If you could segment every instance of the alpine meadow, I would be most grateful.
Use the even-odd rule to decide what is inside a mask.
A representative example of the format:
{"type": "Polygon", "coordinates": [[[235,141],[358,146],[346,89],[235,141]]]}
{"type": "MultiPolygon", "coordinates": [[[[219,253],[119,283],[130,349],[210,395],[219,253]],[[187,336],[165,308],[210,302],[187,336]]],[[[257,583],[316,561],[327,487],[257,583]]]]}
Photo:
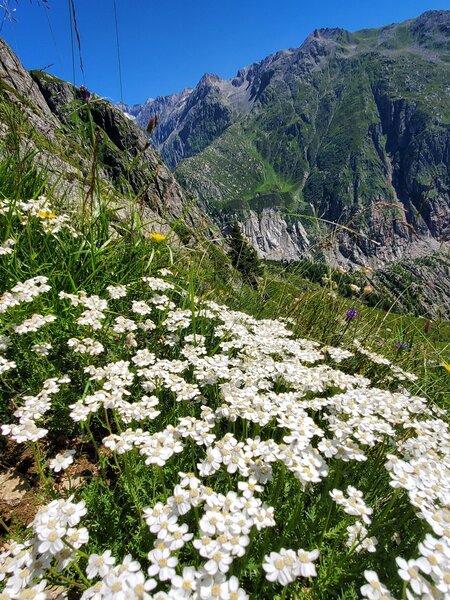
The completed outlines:
{"type": "MultiPolygon", "coordinates": [[[[90,59],[83,45],[92,34],[81,17],[84,0],[68,0],[65,17],[74,76],[72,83],[50,73],[52,67],[27,70],[3,38],[0,47],[0,600],[333,600],[450,600],[450,11],[432,10],[409,20],[374,29],[316,28],[299,48],[284,49],[238,71],[232,80],[206,73],[194,87],[138,103],[113,102],[75,80],[75,59],[83,72],[90,59]]],[[[0,0],[1,27],[21,34],[21,20],[34,11],[56,24],[59,8],[54,0],[0,0]]],[[[124,62],[120,0],[101,0],[114,17],[121,92],[124,62]]]]}

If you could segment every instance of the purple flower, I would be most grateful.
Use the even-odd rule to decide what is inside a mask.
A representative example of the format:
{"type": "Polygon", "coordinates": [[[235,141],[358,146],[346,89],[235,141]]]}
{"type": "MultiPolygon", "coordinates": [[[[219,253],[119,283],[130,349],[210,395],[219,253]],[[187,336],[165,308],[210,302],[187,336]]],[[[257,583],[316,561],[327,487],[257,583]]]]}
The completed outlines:
{"type": "Polygon", "coordinates": [[[347,310],[346,315],[346,319],[349,321],[354,319],[358,317],[359,316],[359,312],[354,308],[350,308],[352,309],[347,310]]]}
{"type": "Polygon", "coordinates": [[[408,346],[407,342],[403,341],[399,341],[396,343],[396,347],[398,351],[402,351],[407,349],[408,347],[408,346]]]}

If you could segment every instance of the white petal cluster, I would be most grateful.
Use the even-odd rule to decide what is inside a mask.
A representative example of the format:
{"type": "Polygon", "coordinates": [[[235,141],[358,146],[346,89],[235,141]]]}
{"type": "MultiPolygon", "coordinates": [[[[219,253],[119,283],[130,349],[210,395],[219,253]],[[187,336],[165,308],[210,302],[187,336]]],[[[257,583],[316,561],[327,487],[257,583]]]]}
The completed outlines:
{"type": "Polygon", "coordinates": [[[376,547],[378,543],[377,538],[373,536],[371,537],[368,536],[368,531],[362,522],[358,521],[354,525],[347,526],[348,538],[346,544],[349,548],[354,548],[355,552],[358,553],[365,551],[372,553],[376,552],[376,547]]]}
{"type": "Polygon", "coordinates": [[[80,399],[75,404],[69,405],[72,410],[71,417],[76,421],[82,421],[86,420],[89,414],[95,412],[101,407],[113,409],[120,405],[124,397],[130,395],[128,388],[133,382],[135,375],[129,369],[129,361],[117,361],[119,362],[109,363],[103,367],[96,367],[92,365],[85,367],[84,372],[90,375],[89,379],[92,381],[99,381],[103,383],[103,387],[95,392],[80,399]]]}
{"type": "Polygon", "coordinates": [[[125,285],[119,285],[115,286],[109,285],[111,286],[107,286],[106,290],[108,291],[109,296],[113,299],[118,299],[126,296],[127,294],[127,286],[125,285]]]}
{"type": "Polygon", "coordinates": [[[45,600],[48,596],[45,591],[47,582],[44,576],[47,570],[53,569],[57,572],[61,571],[70,565],[76,557],[76,551],[88,542],[89,538],[88,530],[84,527],[77,527],[81,519],[87,512],[84,501],[75,503],[72,496],[66,500],[62,499],[56,500],[45,506],[40,507],[33,521],[30,525],[34,536],[24,544],[11,543],[8,550],[0,553],[0,580],[4,586],[2,597],[14,599],[36,598],[45,600]]]}
{"type": "Polygon", "coordinates": [[[15,213],[19,216],[21,222],[25,227],[31,216],[37,219],[41,228],[44,233],[56,234],[63,230],[67,230],[74,238],[80,235],[71,224],[72,218],[68,215],[63,214],[59,215],[55,214],[49,201],[45,196],[42,195],[37,198],[26,201],[16,201],[12,202],[8,199],[0,200],[0,214],[6,214],[11,211],[15,213]]]}
{"type": "Polygon", "coordinates": [[[312,577],[317,575],[314,563],[317,559],[320,551],[316,550],[309,552],[301,549],[296,552],[292,550],[282,548],[279,552],[272,552],[264,558],[263,568],[266,573],[266,578],[272,582],[276,581],[284,587],[299,577],[312,577]]]}
{"type": "Polygon", "coordinates": [[[75,450],[68,450],[63,453],[59,453],[50,461],[49,465],[52,470],[57,473],[68,468],[72,464],[74,459],[75,450]]]}
{"type": "MultiPolygon", "coordinates": [[[[174,285],[166,280],[160,278],[150,277],[143,277],[141,280],[148,284],[152,291],[166,291],[174,289],[174,285]]],[[[167,269],[163,270],[161,268],[160,273],[163,277],[164,276],[172,274],[167,269]]]]}
{"type": "Polygon", "coordinates": [[[13,332],[19,335],[23,335],[28,333],[35,332],[49,323],[56,321],[56,316],[52,315],[47,315],[33,314],[30,318],[25,320],[21,323],[12,326],[13,332]]]}
{"type": "MultiPolygon", "coordinates": [[[[444,598],[450,593],[450,433],[441,413],[427,406],[425,399],[410,394],[398,381],[412,382],[416,378],[356,342],[354,352],[295,338],[284,320],[259,320],[210,301],[190,297],[162,278],[171,273],[163,271],[160,277],[147,277],[135,284],[107,286],[108,299],[84,292],[59,294],[70,333],[62,340],[74,352],[98,357],[82,371],[70,408],[73,421],[84,423],[97,412],[106,429],[102,450],[120,464],[128,464],[128,454],[151,469],[157,483],[168,472],[192,467],[196,473],[181,472],[164,497],[142,511],[153,545],[143,566],[128,555],[120,562],[107,550],[85,556],[87,579],[93,584],[83,592],[82,598],[248,598],[236,577],[230,576],[236,560],[248,555],[255,532],[285,524],[276,521],[276,503],[258,495],[277,485],[281,472],[306,498],[338,468],[345,472],[344,488],[329,490],[340,483],[325,484],[323,498],[341,520],[341,545],[357,560],[377,558],[377,517],[399,497],[408,502],[429,532],[418,546],[417,557],[397,557],[398,575],[405,583],[407,597],[444,598]],[[387,496],[380,505],[361,483],[361,490],[346,483],[353,482],[352,472],[374,464],[376,458],[387,496]],[[348,374],[345,359],[359,357],[365,368],[369,359],[393,376],[388,390],[379,388],[359,373],[348,374]],[[184,551],[197,552],[196,567],[182,564],[184,551]],[[101,331],[102,343],[85,335],[83,327],[101,331]],[[108,303],[123,307],[123,314],[109,310],[108,303]],[[370,498],[376,514],[363,498],[370,498]],[[222,494],[213,488],[220,481],[222,494]]],[[[7,586],[17,595],[24,589],[45,593],[45,581],[36,574],[36,556],[44,557],[47,565],[62,570],[73,562],[73,552],[89,539],[83,528],[75,528],[86,507],[69,499],[41,509],[33,525],[34,537],[30,544],[7,554],[7,586]]],[[[2,425],[2,432],[18,442],[36,442],[48,432],[42,425],[52,408],[52,397],[68,379],[61,377],[46,380],[40,393],[16,398],[15,424],[2,425]]],[[[283,541],[274,548],[269,546],[261,566],[268,581],[286,586],[300,577],[315,577],[319,551],[279,549],[283,541]]],[[[30,301],[50,289],[45,278],[33,278],[1,296],[0,311],[30,301]]],[[[374,571],[366,570],[362,597],[384,599],[392,597],[374,571]]],[[[12,336],[35,330],[56,317],[35,315],[12,328],[12,336]]],[[[58,474],[74,461],[72,449],[55,455],[48,466],[58,474]]],[[[0,373],[16,367],[15,362],[0,357],[0,373]]],[[[31,349],[45,357],[50,344],[37,343],[31,349]]],[[[0,349],[5,351],[11,342],[0,336],[0,349]]]]}
{"type": "Polygon", "coordinates": [[[13,248],[16,243],[15,239],[10,238],[3,242],[0,246],[0,256],[5,255],[9,255],[13,253],[13,248]]]}
{"type": "Polygon", "coordinates": [[[73,349],[73,351],[82,354],[87,354],[92,356],[101,354],[104,350],[104,346],[99,342],[91,338],[85,338],[81,339],[75,338],[70,338],[67,343],[69,347],[73,349]]]}
{"type": "Polygon", "coordinates": [[[42,357],[48,356],[49,353],[52,348],[52,344],[47,342],[47,343],[36,344],[32,345],[31,350],[39,356],[42,357]]]}
{"type": "Polygon", "coordinates": [[[51,408],[51,396],[59,392],[62,385],[70,382],[69,378],[65,376],[58,378],[51,378],[44,381],[41,391],[36,396],[23,396],[24,404],[15,410],[14,415],[20,421],[16,424],[1,425],[1,430],[4,435],[8,435],[18,443],[30,441],[34,442],[37,441],[46,435],[47,429],[38,426],[36,422],[42,418],[51,408]]]}
{"type": "Polygon", "coordinates": [[[102,328],[102,321],[106,318],[105,311],[108,307],[107,300],[101,298],[97,295],[88,296],[85,291],[81,291],[76,294],[72,294],[64,292],[59,292],[59,298],[69,300],[72,306],[76,307],[80,305],[86,308],[76,320],[76,324],[88,327],[94,330],[98,330],[102,328]]]}
{"type": "Polygon", "coordinates": [[[6,372],[17,367],[15,361],[11,361],[2,356],[0,356],[0,375],[1,375],[6,372]]]}
{"type": "Polygon", "coordinates": [[[361,517],[364,522],[369,526],[371,522],[371,517],[373,510],[366,505],[363,499],[363,493],[352,486],[348,486],[346,491],[347,493],[347,497],[341,490],[333,489],[330,493],[330,495],[335,502],[344,509],[347,514],[354,516],[361,517]]]}
{"type": "Polygon", "coordinates": [[[23,303],[30,303],[41,294],[48,292],[52,288],[47,283],[49,278],[42,276],[38,276],[29,279],[24,282],[17,283],[9,292],[5,292],[0,298],[0,313],[4,313],[10,308],[18,306],[23,303]]]}

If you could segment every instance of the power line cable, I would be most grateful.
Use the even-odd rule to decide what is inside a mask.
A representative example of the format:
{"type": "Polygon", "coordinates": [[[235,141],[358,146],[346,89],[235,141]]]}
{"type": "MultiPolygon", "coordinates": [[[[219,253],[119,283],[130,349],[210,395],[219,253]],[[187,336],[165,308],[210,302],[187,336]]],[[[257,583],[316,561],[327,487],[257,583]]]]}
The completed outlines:
{"type": "Polygon", "coordinates": [[[81,43],[78,26],[75,7],[74,0],[69,0],[70,10],[71,8],[72,17],[71,22],[73,26],[73,29],[75,33],[77,41],[81,73],[82,73],[83,82],[84,86],[86,82],[85,80],[85,76],[81,48],[81,43]]]}
{"type": "Polygon", "coordinates": [[[116,46],[117,50],[118,66],[119,75],[120,93],[120,98],[123,105],[123,85],[122,76],[121,59],[120,44],[119,37],[118,20],[117,11],[116,0],[113,0],[113,4],[115,21],[116,46]]]}

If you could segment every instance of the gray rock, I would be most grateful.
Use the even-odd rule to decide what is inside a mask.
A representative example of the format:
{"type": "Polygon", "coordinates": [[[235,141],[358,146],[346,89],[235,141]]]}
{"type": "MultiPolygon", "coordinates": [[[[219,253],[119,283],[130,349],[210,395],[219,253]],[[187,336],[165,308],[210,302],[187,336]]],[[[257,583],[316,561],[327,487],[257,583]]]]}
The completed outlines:
{"type": "MultiPolygon", "coordinates": [[[[92,184],[93,162],[95,157],[95,172],[105,190],[118,205],[123,207],[123,214],[129,214],[130,203],[139,209],[149,229],[169,227],[169,223],[180,220],[190,227],[197,228],[202,224],[205,234],[210,231],[212,224],[193,200],[187,197],[158,154],[152,147],[145,133],[120,111],[105,100],[93,94],[86,93],[68,83],[46,73],[37,71],[28,73],[6,43],[0,39],[0,90],[3,100],[25,117],[25,130],[22,144],[35,149],[37,164],[44,168],[54,192],[67,204],[79,204],[89,193],[92,184]],[[90,117],[94,125],[91,129],[90,117]]],[[[8,124],[3,122],[0,135],[6,135],[8,124]]]]}

